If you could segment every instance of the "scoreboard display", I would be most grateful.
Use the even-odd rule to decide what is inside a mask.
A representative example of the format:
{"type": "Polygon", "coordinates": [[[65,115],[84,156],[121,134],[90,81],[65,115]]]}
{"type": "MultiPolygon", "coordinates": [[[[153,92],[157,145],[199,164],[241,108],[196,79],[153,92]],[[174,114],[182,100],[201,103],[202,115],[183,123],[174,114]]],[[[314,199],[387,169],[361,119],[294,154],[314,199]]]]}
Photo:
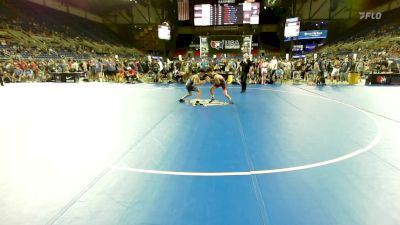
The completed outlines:
{"type": "Polygon", "coordinates": [[[259,20],[260,2],[254,2],[252,3],[226,4],[196,4],[194,7],[194,22],[195,26],[203,26],[226,25],[230,25],[253,24],[259,24],[259,20]]]}
{"type": "Polygon", "coordinates": [[[296,18],[290,18],[286,19],[284,34],[285,38],[287,38],[298,37],[300,33],[300,22],[298,17],[294,17],[296,18]]]}

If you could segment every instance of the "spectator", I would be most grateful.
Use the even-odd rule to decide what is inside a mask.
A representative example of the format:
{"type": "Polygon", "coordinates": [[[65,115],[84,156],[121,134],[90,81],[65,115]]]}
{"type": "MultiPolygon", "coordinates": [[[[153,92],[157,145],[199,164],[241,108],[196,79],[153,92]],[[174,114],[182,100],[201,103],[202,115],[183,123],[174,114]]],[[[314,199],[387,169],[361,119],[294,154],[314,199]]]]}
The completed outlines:
{"type": "Polygon", "coordinates": [[[347,56],[342,63],[339,71],[340,73],[340,81],[343,82],[347,82],[347,77],[351,67],[351,65],[347,56]]]}
{"type": "Polygon", "coordinates": [[[339,56],[338,58],[337,56],[333,62],[333,69],[331,75],[331,82],[333,83],[334,80],[338,82],[339,73],[340,69],[341,63],[339,59],[339,56]]]}
{"type": "Polygon", "coordinates": [[[0,63],[0,85],[3,86],[4,86],[3,79],[4,71],[2,63],[0,63]]]}
{"type": "Polygon", "coordinates": [[[355,68],[356,72],[360,73],[360,76],[363,77],[364,77],[365,65],[365,61],[364,59],[360,58],[356,64],[355,68]]]}

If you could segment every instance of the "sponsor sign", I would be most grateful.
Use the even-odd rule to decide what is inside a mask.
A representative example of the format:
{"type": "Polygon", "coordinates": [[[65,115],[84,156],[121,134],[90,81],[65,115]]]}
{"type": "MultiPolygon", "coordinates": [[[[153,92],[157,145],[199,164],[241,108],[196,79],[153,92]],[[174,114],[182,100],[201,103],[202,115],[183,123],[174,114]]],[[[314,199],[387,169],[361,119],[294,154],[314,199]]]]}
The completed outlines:
{"type": "Polygon", "coordinates": [[[243,43],[243,37],[241,36],[211,36],[208,38],[209,48],[209,53],[213,54],[216,53],[238,53],[242,51],[243,43]]]}
{"type": "Polygon", "coordinates": [[[308,31],[301,31],[299,34],[298,40],[311,39],[323,39],[327,38],[328,32],[327,30],[310,30],[308,31]]]}

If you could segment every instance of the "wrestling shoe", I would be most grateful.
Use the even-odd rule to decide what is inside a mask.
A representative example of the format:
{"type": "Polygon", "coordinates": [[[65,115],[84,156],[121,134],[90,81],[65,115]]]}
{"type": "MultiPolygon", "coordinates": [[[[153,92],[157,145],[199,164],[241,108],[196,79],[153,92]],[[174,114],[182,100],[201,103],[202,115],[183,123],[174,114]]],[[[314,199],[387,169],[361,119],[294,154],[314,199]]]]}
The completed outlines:
{"type": "Polygon", "coordinates": [[[209,102],[210,103],[214,102],[216,100],[214,99],[216,98],[212,97],[209,102]]]}

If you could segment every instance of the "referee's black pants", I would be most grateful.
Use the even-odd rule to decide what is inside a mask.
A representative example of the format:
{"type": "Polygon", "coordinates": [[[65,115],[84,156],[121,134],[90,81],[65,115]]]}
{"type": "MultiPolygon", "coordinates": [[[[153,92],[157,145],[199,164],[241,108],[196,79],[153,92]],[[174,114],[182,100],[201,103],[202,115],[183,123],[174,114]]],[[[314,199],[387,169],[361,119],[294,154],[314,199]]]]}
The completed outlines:
{"type": "Polygon", "coordinates": [[[245,92],[246,90],[247,81],[247,77],[248,73],[242,72],[241,75],[241,79],[240,83],[241,81],[242,92],[245,92]]]}
{"type": "Polygon", "coordinates": [[[3,80],[3,76],[1,74],[0,77],[0,85],[3,86],[4,86],[3,80]]]}

